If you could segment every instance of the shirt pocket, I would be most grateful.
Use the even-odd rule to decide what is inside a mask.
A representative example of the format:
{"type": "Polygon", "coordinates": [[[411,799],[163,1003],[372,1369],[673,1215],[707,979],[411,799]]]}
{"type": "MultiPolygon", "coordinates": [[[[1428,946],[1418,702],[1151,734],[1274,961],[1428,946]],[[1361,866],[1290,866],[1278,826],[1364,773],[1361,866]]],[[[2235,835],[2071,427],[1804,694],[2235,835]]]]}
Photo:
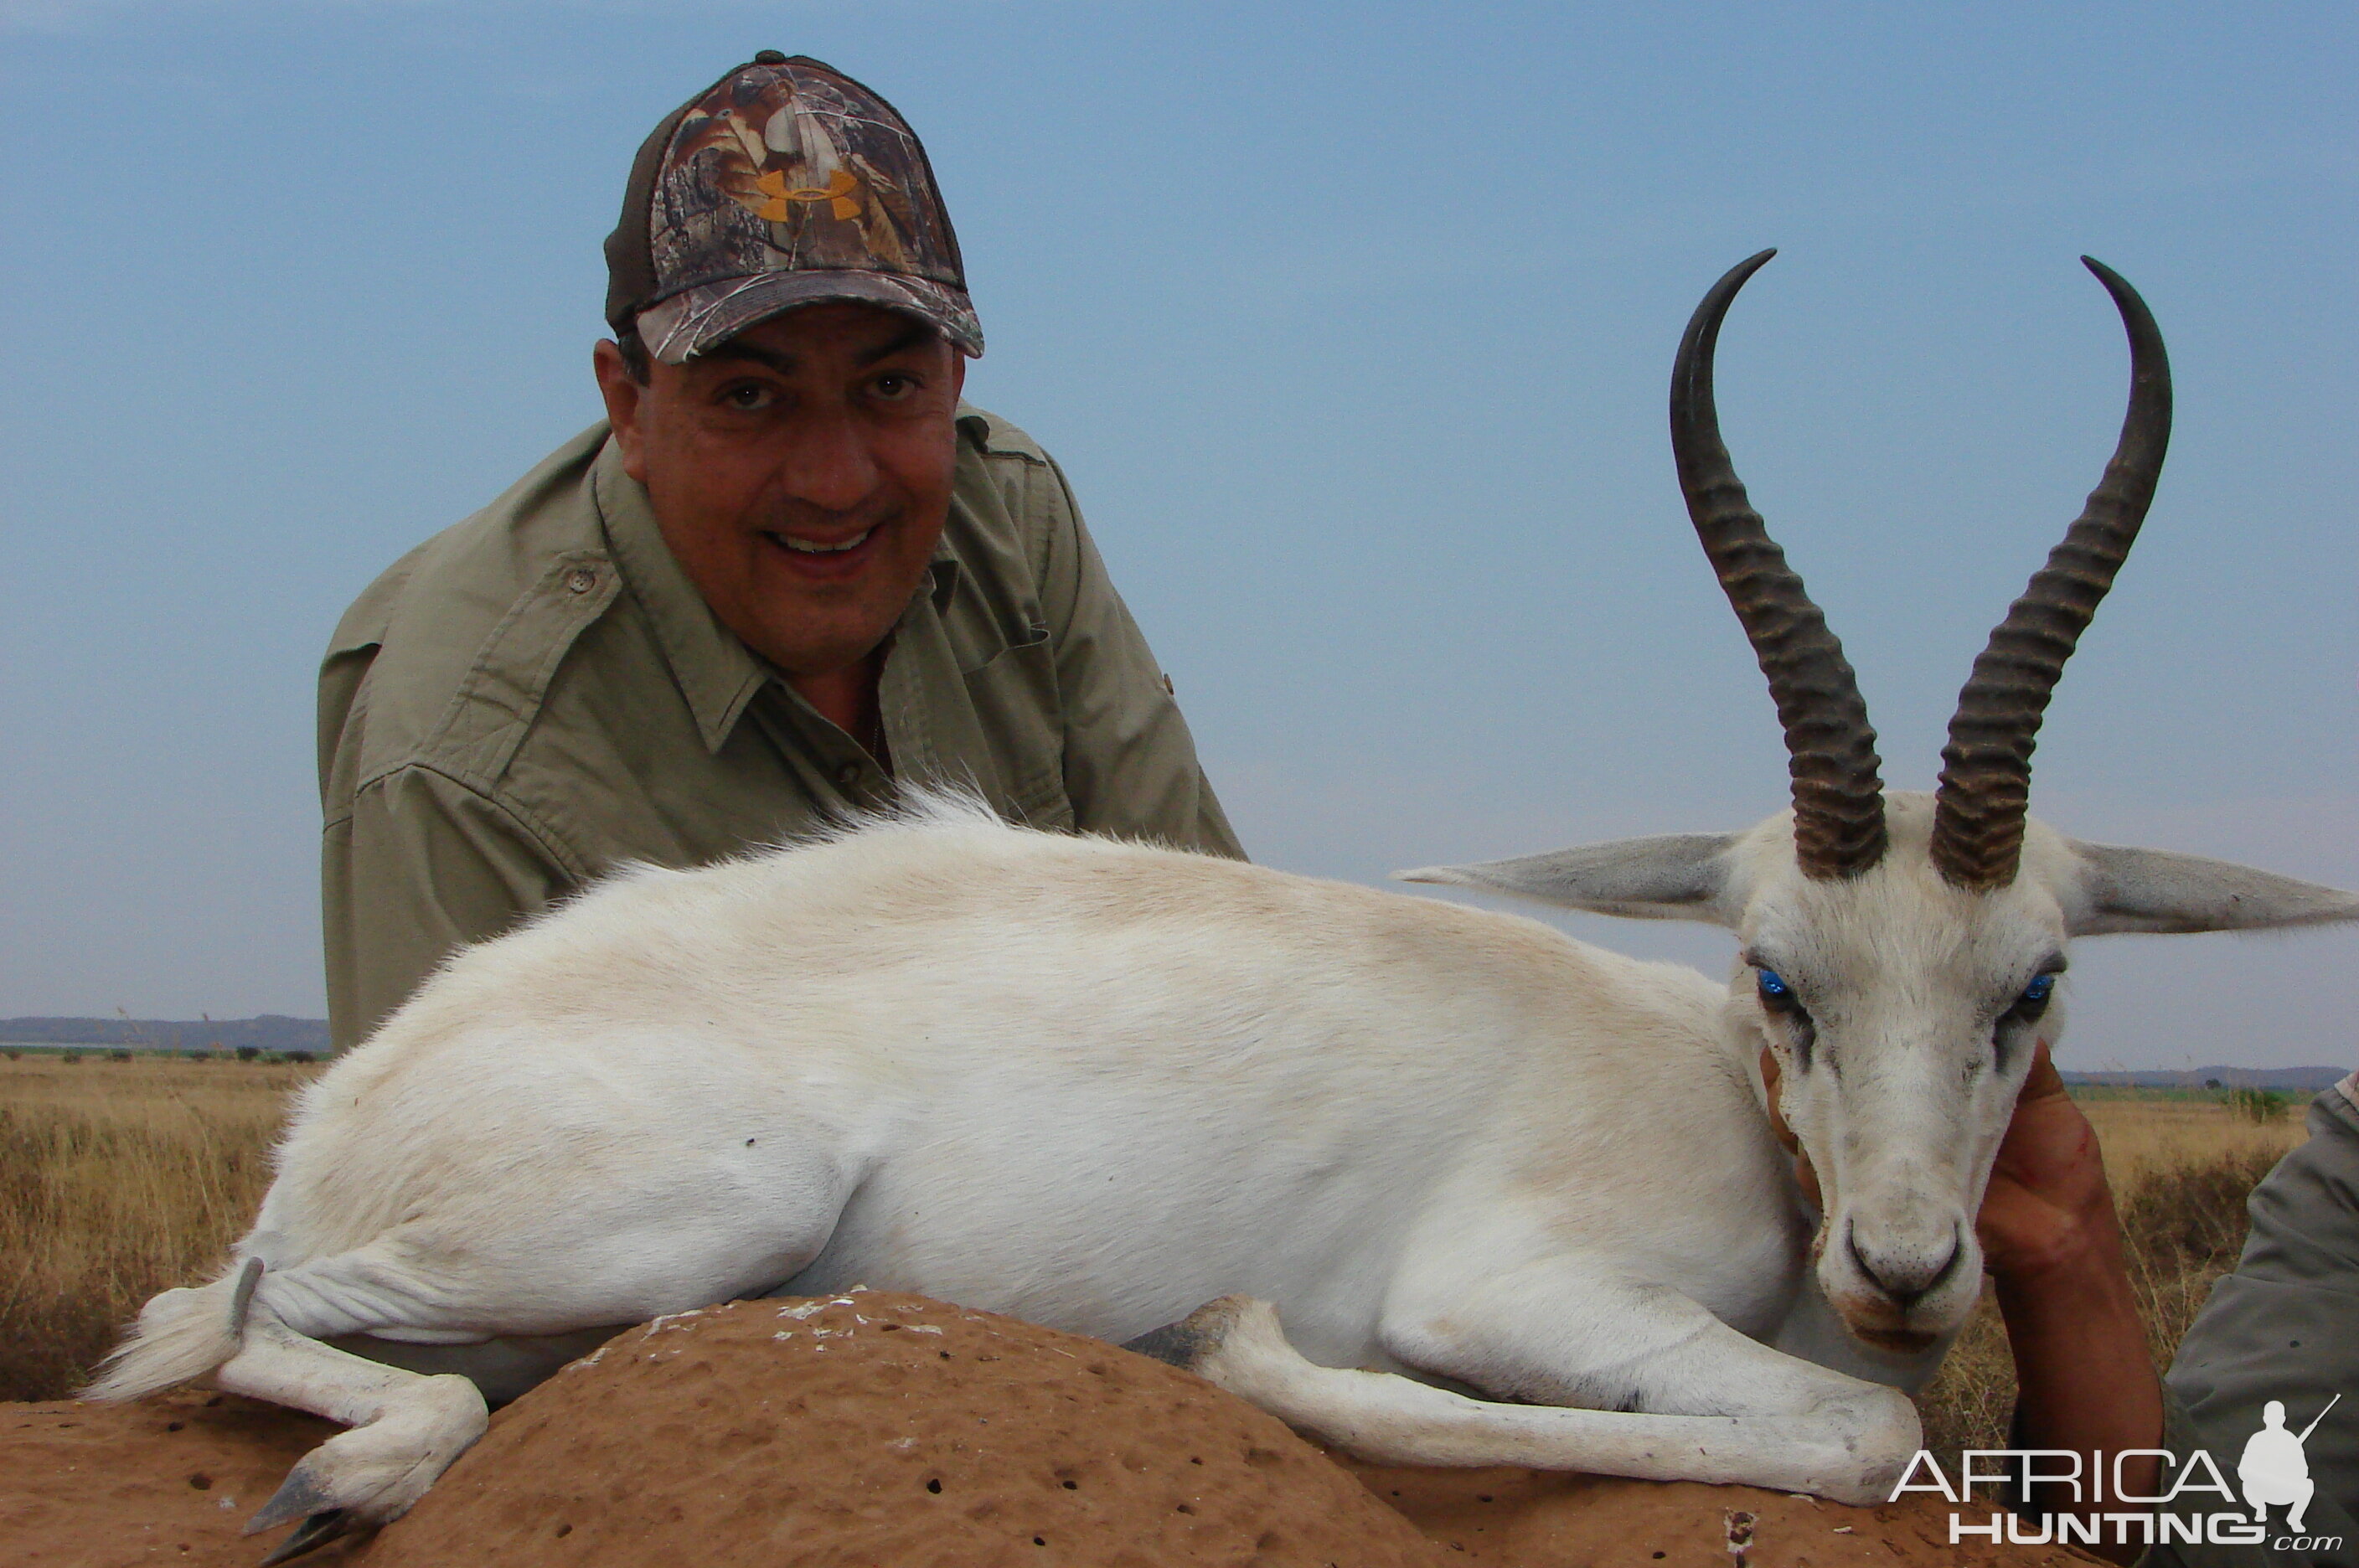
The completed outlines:
{"type": "Polygon", "coordinates": [[[962,674],[971,702],[1007,795],[994,804],[1025,824],[1047,830],[1071,831],[1076,814],[1064,787],[1062,710],[1053,649],[1046,626],[1028,626],[1024,636],[962,674]]]}

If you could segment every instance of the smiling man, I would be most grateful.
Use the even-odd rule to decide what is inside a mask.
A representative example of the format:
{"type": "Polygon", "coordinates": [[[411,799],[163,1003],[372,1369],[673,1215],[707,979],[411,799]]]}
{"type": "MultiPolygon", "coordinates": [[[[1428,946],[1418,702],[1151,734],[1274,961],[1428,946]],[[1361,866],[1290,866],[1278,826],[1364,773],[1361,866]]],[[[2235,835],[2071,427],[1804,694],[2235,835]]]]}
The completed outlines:
{"type": "Polygon", "coordinates": [[[1056,463],[1017,428],[961,402],[965,361],[984,348],[954,237],[921,147],[891,106],[824,64],[766,50],[667,117],[638,151],[608,253],[611,342],[598,344],[593,364],[608,418],[557,451],[486,509],[414,550],[365,592],[340,625],[320,676],[324,907],[331,1020],[339,1048],[364,1039],[457,945],[493,935],[623,864],[697,865],[839,822],[914,783],[963,785],[1016,822],[1145,837],[1214,854],[1240,855],[1158,665],[1110,583],[1056,463]]]}

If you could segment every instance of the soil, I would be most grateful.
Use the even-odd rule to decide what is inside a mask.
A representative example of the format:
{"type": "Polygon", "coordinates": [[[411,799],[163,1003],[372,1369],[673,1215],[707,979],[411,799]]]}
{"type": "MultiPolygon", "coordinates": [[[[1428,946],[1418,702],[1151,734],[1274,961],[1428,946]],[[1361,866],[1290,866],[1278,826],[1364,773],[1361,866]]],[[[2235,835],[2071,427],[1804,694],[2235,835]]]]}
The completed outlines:
{"type": "MultiPolygon", "coordinates": [[[[1092,1340],[912,1296],[861,1291],[840,1299],[740,1301],[632,1329],[494,1416],[492,1430],[405,1519],[371,1540],[340,1541],[302,1561],[318,1568],[436,1568],[466,1562],[512,1568],[784,1565],[804,1568],[1234,1565],[1264,1568],[1428,1568],[1460,1561],[1537,1568],[1677,1566],[2041,1568],[2092,1561],[2061,1548],[1947,1545],[1947,1506],[1930,1498],[1865,1510],[1750,1489],[1534,1473],[1385,1469],[1329,1456],[1272,1419],[1189,1375],[1092,1340]],[[1755,1515],[1745,1555],[1730,1551],[1731,1517],[1755,1515]]],[[[327,1422],[222,1395],[183,1390],[124,1408],[71,1403],[0,1406],[0,1563],[96,1568],[162,1563],[250,1568],[274,1539],[238,1534],[298,1456],[336,1430],[327,1422]]]]}
{"type": "Polygon", "coordinates": [[[1949,1542],[1950,1504],[1913,1493],[1896,1505],[1859,1509],[1803,1496],[1697,1483],[1658,1483],[1516,1469],[1393,1469],[1366,1465],[1338,1454],[1334,1459],[1436,1541],[1451,1548],[1451,1562],[1491,1563],[1506,1568],[1843,1568],[1855,1564],[1896,1568],[2058,1568],[2100,1562],[2072,1547],[1949,1542]],[[1747,1544],[1741,1559],[1730,1548],[1739,1530],[1747,1544]]]}
{"type": "Polygon", "coordinates": [[[339,1429],[326,1421],[222,1394],[180,1390],[125,1407],[71,1402],[0,1404],[0,1563],[17,1568],[123,1568],[135,1564],[185,1563],[253,1568],[263,1551],[238,1530],[276,1489],[295,1460],[339,1429]]]}
{"type": "Polygon", "coordinates": [[[1267,1564],[1266,1568],[1438,1565],[1445,1555],[1284,1425],[1187,1374],[1099,1343],[908,1295],[863,1292],[827,1301],[748,1301],[634,1329],[527,1395],[369,1555],[370,1568],[430,1568],[467,1560],[640,1567],[692,1549],[700,1568],[790,1563],[801,1568],[1048,1565],[1267,1564]]]}

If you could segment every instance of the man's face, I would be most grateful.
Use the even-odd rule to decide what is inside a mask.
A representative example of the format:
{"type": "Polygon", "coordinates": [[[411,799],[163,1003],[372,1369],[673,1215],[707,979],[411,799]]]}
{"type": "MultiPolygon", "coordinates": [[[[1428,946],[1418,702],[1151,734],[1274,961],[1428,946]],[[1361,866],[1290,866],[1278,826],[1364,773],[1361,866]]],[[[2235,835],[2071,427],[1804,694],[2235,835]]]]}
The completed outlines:
{"type": "Polygon", "coordinates": [[[666,544],[716,615],[743,641],[790,676],[821,676],[859,662],[888,634],[930,561],[947,516],[955,461],[955,419],[964,360],[937,332],[910,318],[862,303],[834,302],[800,308],[756,325],[681,367],[654,362],[647,385],[632,382],[613,343],[596,349],[597,374],[626,472],[647,487],[666,544]]]}

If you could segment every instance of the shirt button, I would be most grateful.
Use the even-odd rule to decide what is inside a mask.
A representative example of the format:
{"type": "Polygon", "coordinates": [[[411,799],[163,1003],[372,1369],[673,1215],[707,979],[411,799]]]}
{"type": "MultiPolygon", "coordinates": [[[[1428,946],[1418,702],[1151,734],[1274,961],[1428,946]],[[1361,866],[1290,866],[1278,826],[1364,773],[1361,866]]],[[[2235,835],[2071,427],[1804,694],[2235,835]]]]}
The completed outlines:
{"type": "Polygon", "coordinates": [[[573,569],[566,577],[566,586],[572,593],[578,594],[589,592],[597,584],[597,575],[594,570],[585,566],[573,569]]]}
{"type": "Polygon", "coordinates": [[[835,779],[839,785],[848,789],[860,779],[863,770],[862,766],[856,762],[845,762],[836,770],[835,779]]]}

